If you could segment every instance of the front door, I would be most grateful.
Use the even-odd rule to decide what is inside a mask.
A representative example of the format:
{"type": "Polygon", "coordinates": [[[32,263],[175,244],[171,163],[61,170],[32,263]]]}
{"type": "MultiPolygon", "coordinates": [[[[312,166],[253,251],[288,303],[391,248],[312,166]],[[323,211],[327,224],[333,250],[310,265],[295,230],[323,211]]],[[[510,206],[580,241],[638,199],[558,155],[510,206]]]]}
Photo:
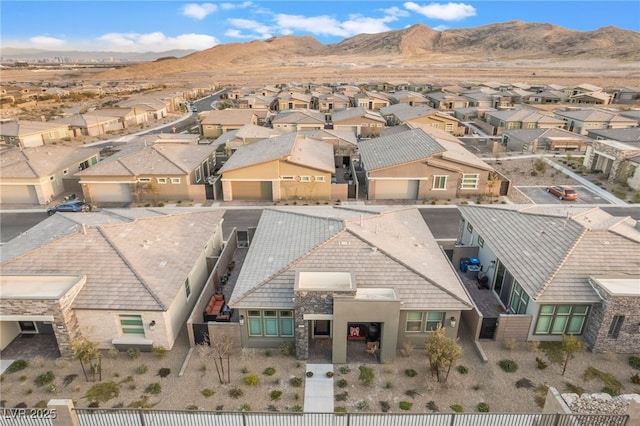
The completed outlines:
{"type": "Polygon", "coordinates": [[[313,331],[313,337],[324,337],[328,338],[331,334],[331,320],[314,320],[313,331]]]}
{"type": "Polygon", "coordinates": [[[21,333],[26,334],[37,334],[38,330],[35,322],[33,321],[18,321],[21,333]]]}

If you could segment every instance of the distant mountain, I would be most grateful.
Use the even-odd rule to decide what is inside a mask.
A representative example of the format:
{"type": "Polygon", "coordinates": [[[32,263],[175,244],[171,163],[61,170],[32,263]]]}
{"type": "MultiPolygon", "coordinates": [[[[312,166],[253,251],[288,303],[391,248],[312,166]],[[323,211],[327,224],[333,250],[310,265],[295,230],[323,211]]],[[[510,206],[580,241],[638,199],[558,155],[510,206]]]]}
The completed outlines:
{"type": "Polygon", "coordinates": [[[583,32],[542,23],[526,23],[518,20],[471,28],[436,31],[420,23],[404,29],[375,34],[359,34],[334,44],[324,45],[311,36],[290,36],[276,37],[262,41],[224,44],[177,59],[164,59],[162,69],[151,63],[143,64],[103,73],[102,78],[123,78],[152,72],[156,76],[193,72],[209,72],[213,75],[247,74],[252,72],[273,70],[276,75],[279,67],[320,67],[360,66],[364,64],[370,67],[446,63],[479,62],[495,60],[539,59],[550,60],[591,59],[595,61],[609,59],[626,62],[640,61],[640,33],[608,26],[594,31],[583,32]]]}
{"type": "Polygon", "coordinates": [[[133,52],[77,51],[57,51],[28,48],[18,48],[6,47],[0,49],[0,56],[3,62],[10,61],[47,62],[58,62],[62,61],[77,62],[106,62],[110,61],[119,62],[146,62],[165,57],[174,57],[178,58],[186,56],[197,50],[178,50],[178,49],[161,52],[133,52]]]}

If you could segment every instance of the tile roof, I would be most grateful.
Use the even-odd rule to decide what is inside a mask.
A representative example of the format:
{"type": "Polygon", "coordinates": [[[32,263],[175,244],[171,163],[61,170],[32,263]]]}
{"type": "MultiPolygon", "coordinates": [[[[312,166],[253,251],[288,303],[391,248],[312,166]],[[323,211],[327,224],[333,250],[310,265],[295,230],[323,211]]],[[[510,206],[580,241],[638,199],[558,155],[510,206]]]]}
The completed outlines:
{"type": "Polygon", "coordinates": [[[392,212],[341,221],[304,215],[292,219],[283,212],[271,212],[264,224],[260,223],[239,278],[243,282],[240,290],[237,284],[230,302],[230,306],[252,308],[293,308],[295,274],[297,269],[315,269],[351,271],[355,274],[356,284],[363,288],[394,288],[402,300],[404,309],[470,309],[472,303],[454,271],[429,232],[420,214],[414,209],[399,212],[392,212]],[[326,228],[328,222],[334,225],[333,231],[311,237],[306,233],[294,232],[311,227],[326,228]],[[276,261],[280,256],[272,256],[287,250],[286,260],[276,261]],[[263,269],[270,259],[278,265],[263,269]],[[298,250],[288,249],[292,243],[298,250]],[[273,229],[276,222],[281,222],[277,229],[273,229]],[[294,229],[287,228],[290,223],[294,229]]]}
{"type": "Polygon", "coordinates": [[[53,121],[52,122],[32,121],[21,120],[19,121],[12,121],[4,123],[0,123],[0,135],[7,136],[25,136],[33,134],[43,133],[61,128],[68,127],[65,123],[61,123],[53,121]]]}
{"type": "Polygon", "coordinates": [[[225,109],[223,110],[213,110],[201,113],[201,124],[205,125],[210,124],[228,125],[247,124],[251,123],[252,118],[255,113],[251,110],[245,109],[225,109]]]}
{"type": "Polygon", "coordinates": [[[48,176],[63,169],[68,168],[71,174],[79,170],[79,163],[84,161],[93,156],[99,156],[100,148],[64,146],[66,145],[49,145],[31,148],[13,148],[3,152],[0,158],[0,178],[32,178],[48,176]]]}
{"type": "MultiPolygon", "coordinates": [[[[178,293],[182,291],[184,281],[212,234],[213,225],[222,221],[223,212],[211,210],[160,215],[156,212],[148,212],[149,216],[131,220],[115,215],[108,219],[114,221],[110,224],[82,226],[69,220],[73,214],[65,215],[57,214],[47,219],[30,235],[9,241],[3,249],[2,274],[75,274],[87,276],[87,282],[73,303],[75,309],[164,310],[168,309],[178,293]],[[17,245],[28,246],[26,251],[15,249],[17,245]],[[9,248],[9,255],[5,255],[5,248],[9,248]]],[[[88,218],[95,213],[77,214],[73,218],[88,218]]]]}
{"type": "Polygon", "coordinates": [[[632,125],[638,125],[637,121],[630,118],[623,117],[617,113],[595,109],[584,109],[580,110],[570,110],[564,111],[556,109],[555,114],[561,117],[571,118],[580,121],[603,122],[613,122],[626,123],[632,125]]]}
{"type": "Polygon", "coordinates": [[[286,123],[309,124],[325,124],[325,114],[315,110],[282,110],[273,118],[272,123],[278,124],[279,123],[286,123]]]}
{"type": "Polygon", "coordinates": [[[437,153],[443,152],[446,149],[421,129],[415,129],[407,131],[380,137],[358,143],[363,165],[366,170],[370,171],[422,160],[430,157],[437,153]]]}
{"type": "Polygon", "coordinates": [[[339,123],[342,121],[351,119],[356,117],[360,117],[379,122],[386,123],[386,120],[382,116],[381,112],[366,110],[361,107],[356,107],[354,108],[350,108],[338,111],[333,111],[331,115],[331,119],[333,123],[339,123]]]}
{"type": "Polygon", "coordinates": [[[627,143],[640,142],[640,127],[630,127],[632,128],[616,129],[589,129],[588,132],[589,135],[599,136],[605,139],[609,139],[614,140],[621,142],[627,143]]]}
{"type": "Polygon", "coordinates": [[[543,137],[546,138],[568,138],[574,140],[579,140],[585,142],[592,142],[592,139],[582,135],[559,128],[552,128],[548,129],[544,128],[539,128],[537,129],[528,129],[506,130],[503,131],[503,135],[508,135],[518,139],[519,140],[525,142],[532,142],[543,137]]]}

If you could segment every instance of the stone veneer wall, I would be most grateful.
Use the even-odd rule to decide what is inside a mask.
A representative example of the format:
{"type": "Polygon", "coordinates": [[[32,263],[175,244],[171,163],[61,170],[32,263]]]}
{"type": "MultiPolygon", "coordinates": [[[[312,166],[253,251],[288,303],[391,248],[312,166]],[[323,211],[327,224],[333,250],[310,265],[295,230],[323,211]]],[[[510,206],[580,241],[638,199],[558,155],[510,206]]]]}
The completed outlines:
{"type": "Polygon", "coordinates": [[[593,141],[592,150],[590,150],[590,157],[585,163],[594,167],[594,159],[597,154],[596,151],[601,152],[614,157],[615,159],[613,162],[608,179],[609,182],[615,183],[617,180],[622,179],[626,180],[628,177],[628,171],[625,167],[620,170],[623,160],[640,154],[640,150],[634,150],[622,151],[611,146],[598,141],[593,141]]]}
{"type": "MultiPolygon", "coordinates": [[[[309,327],[308,322],[304,320],[304,314],[333,314],[333,292],[311,291],[295,291],[294,303],[295,331],[295,339],[296,355],[297,359],[307,359],[309,354],[309,327]]],[[[355,295],[355,292],[344,292],[339,294],[350,295],[355,295]]]]}
{"type": "Polygon", "coordinates": [[[640,298],[628,296],[612,296],[594,283],[604,301],[593,305],[587,327],[584,334],[584,339],[587,343],[593,352],[602,352],[609,351],[619,353],[636,353],[640,352],[640,298]],[[617,315],[621,315],[625,316],[618,338],[612,338],[608,337],[608,333],[612,318],[617,315]]]}

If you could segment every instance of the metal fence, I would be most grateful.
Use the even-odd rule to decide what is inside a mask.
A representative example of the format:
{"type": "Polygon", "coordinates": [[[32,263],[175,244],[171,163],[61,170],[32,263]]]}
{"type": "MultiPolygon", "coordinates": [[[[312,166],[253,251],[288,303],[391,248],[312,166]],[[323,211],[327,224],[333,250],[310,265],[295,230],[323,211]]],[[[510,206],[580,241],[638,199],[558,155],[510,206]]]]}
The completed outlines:
{"type": "Polygon", "coordinates": [[[368,413],[301,413],[255,412],[188,411],[121,409],[83,409],[75,408],[81,426],[103,426],[107,425],[128,426],[208,426],[212,425],[229,426],[626,426],[628,422],[628,415],[536,414],[457,413],[410,414],[368,413]]]}

